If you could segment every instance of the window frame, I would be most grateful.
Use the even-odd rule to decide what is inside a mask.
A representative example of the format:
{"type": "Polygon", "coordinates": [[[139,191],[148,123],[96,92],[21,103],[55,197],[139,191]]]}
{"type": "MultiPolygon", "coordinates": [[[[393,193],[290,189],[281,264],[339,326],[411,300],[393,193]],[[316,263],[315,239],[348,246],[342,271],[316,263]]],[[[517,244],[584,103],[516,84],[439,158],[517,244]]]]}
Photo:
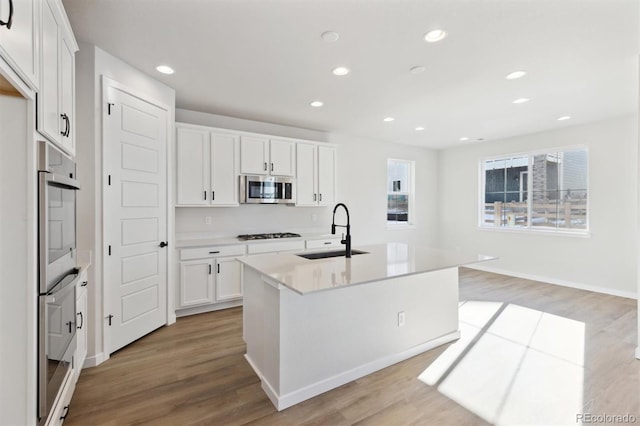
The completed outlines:
{"type": "Polygon", "coordinates": [[[385,193],[386,215],[388,218],[388,203],[389,195],[394,194],[399,194],[389,190],[389,166],[391,162],[402,163],[407,163],[409,166],[409,191],[405,192],[400,192],[400,194],[407,194],[408,198],[407,221],[403,222],[392,221],[386,220],[386,225],[387,229],[400,229],[415,228],[415,202],[416,198],[415,193],[415,160],[411,160],[396,158],[387,158],[387,168],[385,181],[386,189],[385,193]]]}
{"type": "Polygon", "coordinates": [[[591,211],[591,177],[590,156],[589,147],[586,145],[577,144],[568,146],[544,148],[535,150],[489,156],[480,159],[478,166],[478,196],[477,225],[478,229],[484,231],[547,235],[558,235],[584,237],[590,237],[591,233],[591,225],[590,221],[591,211]],[[543,227],[533,227],[531,221],[533,197],[529,196],[527,200],[527,210],[528,224],[526,227],[512,226],[498,226],[486,224],[484,220],[485,209],[486,185],[486,174],[484,170],[484,165],[486,161],[491,161],[506,160],[518,157],[527,157],[527,191],[531,194],[533,175],[532,171],[534,157],[538,155],[546,155],[561,152],[582,150],[587,153],[587,165],[586,188],[587,197],[586,204],[586,223],[585,228],[580,229],[543,227]]]}

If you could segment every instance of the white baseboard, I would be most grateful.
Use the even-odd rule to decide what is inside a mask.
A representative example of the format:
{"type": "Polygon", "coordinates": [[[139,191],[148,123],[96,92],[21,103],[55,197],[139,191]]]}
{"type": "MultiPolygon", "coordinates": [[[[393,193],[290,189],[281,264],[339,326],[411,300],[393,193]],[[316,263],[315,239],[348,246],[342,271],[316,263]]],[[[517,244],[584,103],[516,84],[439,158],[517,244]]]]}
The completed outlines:
{"type": "Polygon", "coordinates": [[[89,368],[94,367],[99,365],[108,359],[109,357],[107,356],[102,352],[90,357],[86,358],[83,364],[83,368],[89,368]]]}
{"type": "Polygon", "coordinates": [[[633,299],[637,299],[637,293],[617,290],[604,287],[594,286],[563,280],[543,276],[533,275],[495,268],[479,264],[475,264],[473,265],[466,265],[465,267],[482,271],[504,275],[536,281],[573,288],[610,295],[633,299]]]}
{"type": "Polygon", "coordinates": [[[265,378],[258,368],[253,362],[248,355],[244,355],[250,365],[261,380],[263,389],[278,411],[280,411],[325,392],[382,369],[449,342],[457,339],[461,336],[459,331],[456,331],[413,347],[399,353],[390,355],[322,380],[281,396],[265,378]]]}
{"type": "Polygon", "coordinates": [[[208,312],[240,306],[242,306],[242,299],[202,306],[199,306],[191,308],[187,308],[176,310],[175,314],[177,318],[192,315],[208,312]]]}

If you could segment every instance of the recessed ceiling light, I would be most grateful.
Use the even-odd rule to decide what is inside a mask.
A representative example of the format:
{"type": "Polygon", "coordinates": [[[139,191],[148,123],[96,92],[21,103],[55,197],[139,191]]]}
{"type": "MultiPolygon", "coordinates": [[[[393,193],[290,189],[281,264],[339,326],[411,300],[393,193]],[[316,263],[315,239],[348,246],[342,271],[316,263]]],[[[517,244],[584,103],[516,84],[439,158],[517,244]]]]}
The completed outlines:
{"type": "Polygon", "coordinates": [[[520,104],[525,103],[530,101],[530,99],[528,98],[519,98],[513,101],[514,104],[520,104]]]}
{"type": "Polygon", "coordinates": [[[385,117],[383,121],[386,122],[391,122],[395,120],[393,117],[385,117]]]}
{"type": "Polygon", "coordinates": [[[314,101],[310,103],[310,106],[315,107],[322,107],[324,105],[322,101],[314,101]]]}
{"type": "Polygon", "coordinates": [[[349,74],[350,71],[349,68],[342,66],[341,66],[334,68],[332,71],[333,74],[337,76],[343,76],[349,74]]]}
{"type": "Polygon", "coordinates": [[[569,120],[572,117],[568,116],[563,116],[556,119],[559,121],[569,120]]]}
{"type": "Polygon", "coordinates": [[[415,75],[420,74],[425,71],[426,68],[423,66],[414,66],[410,68],[410,72],[415,75]]]}
{"type": "Polygon", "coordinates": [[[339,34],[337,32],[331,31],[326,31],[321,34],[321,36],[322,40],[328,43],[336,42],[339,38],[339,34]]]}
{"type": "Polygon", "coordinates": [[[423,131],[425,128],[423,126],[419,126],[414,129],[417,131],[423,131]]]}
{"type": "Polygon", "coordinates": [[[514,71],[506,76],[505,78],[509,80],[513,80],[518,79],[526,75],[526,72],[524,71],[514,71]]]}
{"type": "Polygon", "coordinates": [[[171,74],[175,73],[174,69],[166,65],[160,65],[156,67],[156,70],[161,73],[170,75],[171,74]]]}
{"type": "Polygon", "coordinates": [[[470,139],[467,137],[462,137],[458,140],[463,141],[467,141],[470,139]]]}
{"type": "Polygon", "coordinates": [[[445,30],[439,29],[435,29],[430,31],[424,35],[424,40],[428,42],[437,42],[445,38],[447,34],[445,30]]]}

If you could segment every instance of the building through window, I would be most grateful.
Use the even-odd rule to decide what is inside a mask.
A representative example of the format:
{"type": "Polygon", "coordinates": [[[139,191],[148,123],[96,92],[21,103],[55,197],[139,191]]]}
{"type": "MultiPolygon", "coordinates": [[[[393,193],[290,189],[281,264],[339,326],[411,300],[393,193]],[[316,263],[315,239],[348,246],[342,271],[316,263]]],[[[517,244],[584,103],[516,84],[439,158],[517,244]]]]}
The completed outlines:
{"type": "Polygon", "coordinates": [[[586,147],[484,160],[482,164],[483,181],[482,196],[482,205],[480,211],[480,227],[516,227],[526,229],[535,229],[573,231],[584,231],[588,229],[588,153],[586,147]]]}
{"type": "Polygon", "coordinates": [[[387,173],[387,223],[391,225],[404,224],[408,225],[413,223],[413,200],[414,186],[413,182],[414,168],[414,161],[389,159],[387,173]]]}

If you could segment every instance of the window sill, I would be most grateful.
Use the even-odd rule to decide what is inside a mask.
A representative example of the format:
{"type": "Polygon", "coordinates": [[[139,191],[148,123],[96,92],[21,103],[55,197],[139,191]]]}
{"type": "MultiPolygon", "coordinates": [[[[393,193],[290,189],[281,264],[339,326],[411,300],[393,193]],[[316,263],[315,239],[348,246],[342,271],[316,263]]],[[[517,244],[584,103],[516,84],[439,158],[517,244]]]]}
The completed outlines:
{"type": "Polygon", "coordinates": [[[587,230],[581,231],[563,231],[549,230],[525,228],[511,227],[493,227],[477,226],[480,231],[511,233],[533,235],[555,236],[564,237],[591,238],[591,232],[587,230]]]}

